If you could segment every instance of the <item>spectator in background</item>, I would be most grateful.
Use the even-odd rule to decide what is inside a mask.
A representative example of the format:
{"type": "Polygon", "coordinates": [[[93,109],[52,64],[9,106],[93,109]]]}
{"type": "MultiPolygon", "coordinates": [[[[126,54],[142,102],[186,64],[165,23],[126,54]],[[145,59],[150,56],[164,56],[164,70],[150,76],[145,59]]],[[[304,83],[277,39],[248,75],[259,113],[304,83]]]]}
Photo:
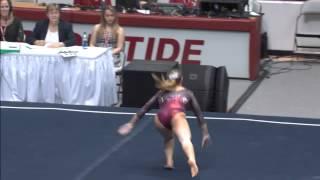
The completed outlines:
{"type": "Polygon", "coordinates": [[[75,39],[72,24],[71,24],[60,19],[60,8],[58,4],[53,3],[47,5],[46,10],[47,15],[48,19],[47,19],[37,22],[33,31],[29,37],[27,37],[27,41],[28,43],[33,45],[44,46],[52,48],[62,47],[67,46],[71,46],[75,45],[75,39]]]}
{"type": "Polygon", "coordinates": [[[0,0],[0,11],[1,19],[0,17],[1,22],[0,33],[0,40],[2,41],[6,41],[15,42],[24,41],[25,38],[24,33],[23,27],[21,21],[15,17],[14,18],[13,12],[13,8],[11,0],[0,0]]]}
{"type": "MultiPolygon", "coordinates": [[[[91,7],[89,6],[94,7],[99,7],[102,0],[74,0],[74,4],[77,6],[86,6],[91,7]]],[[[105,2],[107,2],[110,0],[105,0],[105,2]]]]}
{"type": "Polygon", "coordinates": [[[111,47],[114,57],[114,61],[116,67],[119,62],[120,64],[119,55],[122,50],[123,50],[125,41],[124,29],[118,24],[118,16],[117,12],[113,7],[109,6],[108,6],[101,12],[100,23],[101,24],[96,24],[93,28],[91,37],[90,42],[90,46],[97,47],[111,47]]]}
{"type": "Polygon", "coordinates": [[[189,8],[196,7],[198,4],[198,0],[171,0],[168,2],[173,3],[179,3],[183,4],[187,7],[189,8]]]}

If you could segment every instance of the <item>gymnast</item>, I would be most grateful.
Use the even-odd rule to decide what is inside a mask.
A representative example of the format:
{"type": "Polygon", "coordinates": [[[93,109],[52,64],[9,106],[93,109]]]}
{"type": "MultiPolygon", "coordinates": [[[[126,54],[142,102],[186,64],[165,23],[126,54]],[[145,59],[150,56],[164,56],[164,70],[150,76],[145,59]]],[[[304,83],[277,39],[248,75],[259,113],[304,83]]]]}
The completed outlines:
{"type": "Polygon", "coordinates": [[[131,120],[118,128],[118,133],[122,135],[126,135],[130,133],[137,123],[144,115],[147,112],[151,109],[152,104],[158,101],[160,108],[154,120],[156,128],[164,138],[164,143],[165,163],[164,168],[170,170],[174,168],[173,154],[174,148],[174,136],[176,136],[181,145],[184,152],[187,158],[187,162],[190,168],[191,176],[196,177],[199,171],[195,156],[194,148],[191,139],[191,131],[185,113],[187,105],[191,105],[193,111],[197,117],[199,125],[202,131],[202,148],[208,145],[210,138],[207,126],[197,101],[193,93],[182,85],[182,77],[181,73],[177,68],[167,73],[166,77],[163,76],[159,77],[154,74],[152,76],[156,82],[156,86],[159,90],[131,119],[131,120]]]}

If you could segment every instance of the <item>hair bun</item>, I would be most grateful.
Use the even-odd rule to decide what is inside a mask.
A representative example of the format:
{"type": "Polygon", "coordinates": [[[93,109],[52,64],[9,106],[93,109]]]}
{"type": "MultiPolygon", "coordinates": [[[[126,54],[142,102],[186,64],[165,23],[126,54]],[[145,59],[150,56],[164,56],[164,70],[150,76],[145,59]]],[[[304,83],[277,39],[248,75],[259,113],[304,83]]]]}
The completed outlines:
{"type": "Polygon", "coordinates": [[[169,72],[168,75],[167,74],[169,80],[175,80],[180,79],[181,75],[179,71],[177,70],[173,70],[169,72]]]}

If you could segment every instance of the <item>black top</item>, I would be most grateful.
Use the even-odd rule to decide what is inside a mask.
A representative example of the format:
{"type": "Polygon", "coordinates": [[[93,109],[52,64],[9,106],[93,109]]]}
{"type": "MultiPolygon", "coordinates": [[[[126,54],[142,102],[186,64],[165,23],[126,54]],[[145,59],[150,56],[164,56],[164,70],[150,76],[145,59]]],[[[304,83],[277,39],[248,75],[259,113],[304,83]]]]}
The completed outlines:
{"type": "Polygon", "coordinates": [[[24,40],[24,33],[23,26],[20,20],[14,17],[13,22],[11,24],[6,27],[1,27],[2,30],[0,32],[0,40],[3,41],[4,41],[2,32],[5,32],[5,41],[14,42],[20,42],[24,40]]]}
{"type": "MultiPolygon", "coordinates": [[[[58,25],[59,41],[59,42],[63,42],[65,45],[66,46],[71,46],[75,45],[75,39],[72,24],[64,21],[60,20],[58,25]]],[[[47,19],[45,20],[44,20],[37,22],[34,29],[30,36],[28,36],[26,41],[30,44],[34,44],[34,41],[39,40],[45,40],[48,29],[49,24],[49,20],[47,19]]]]}

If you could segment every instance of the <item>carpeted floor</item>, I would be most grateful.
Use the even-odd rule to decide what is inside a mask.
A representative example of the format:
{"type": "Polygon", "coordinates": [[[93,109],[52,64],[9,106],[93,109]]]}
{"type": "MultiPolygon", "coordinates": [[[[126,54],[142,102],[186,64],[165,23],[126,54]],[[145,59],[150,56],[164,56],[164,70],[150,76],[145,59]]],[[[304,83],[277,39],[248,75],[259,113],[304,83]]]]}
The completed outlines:
{"type": "MultiPolygon", "coordinates": [[[[185,157],[178,143],[176,143],[175,168],[172,172],[162,169],[164,159],[161,137],[154,128],[152,123],[153,113],[146,115],[137,127],[129,136],[121,137],[115,132],[120,125],[128,120],[137,109],[121,108],[112,108],[76,106],[15,103],[9,103],[1,102],[1,180],[19,180],[23,179],[34,180],[106,180],[110,179],[129,180],[158,180],[167,179],[180,180],[191,179],[185,157]]],[[[193,179],[213,180],[320,180],[319,166],[320,158],[320,146],[318,138],[320,137],[320,119],[289,118],[266,116],[256,116],[233,114],[205,113],[206,118],[213,141],[207,149],[200,149],[201,134],[193,117],[188,118],[193,134],[193,140],[196,150],[200,172],[199,176],[193,179]]]]}

